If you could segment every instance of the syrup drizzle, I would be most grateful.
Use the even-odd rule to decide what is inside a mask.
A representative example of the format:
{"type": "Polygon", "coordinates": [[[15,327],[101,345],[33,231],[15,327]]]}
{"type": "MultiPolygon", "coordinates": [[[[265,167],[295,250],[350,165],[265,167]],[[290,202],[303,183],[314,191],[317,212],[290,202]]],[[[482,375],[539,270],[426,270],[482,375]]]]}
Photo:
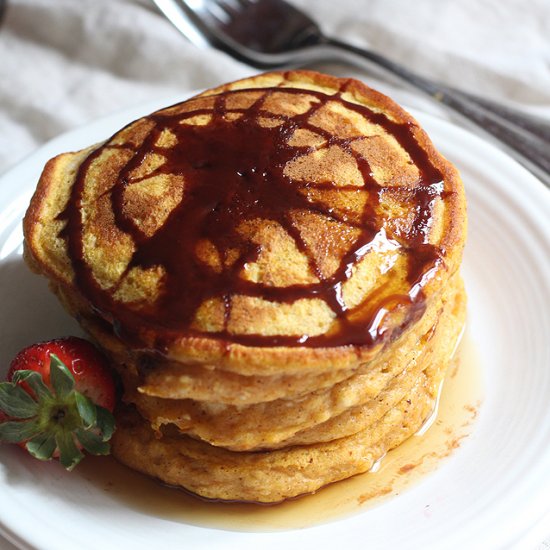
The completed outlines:
{"type": "MultiPolygon", "coordinates": [[[[473,431],[485,395],[480,357],[471,334],[467,330],[452,364],[447,372],[435,421],[427,431],[423,430],[389,452],[368,472],[326,486],[314,494],[288,500],[273,506],[260,506],[256,504],[203,501],[180,490],[165,486],[123,466],[110,457],[89,456],[72,475],[81,475],[94,486],[90,489],[102,490],[109,494],[109,499],[141,514],[175,522],[234,531],[265,532],[307,528],[364,512],[407,491],[420,482],[428,482],[428,475],[438,468],[443,468],[448,457],[460,453],[459,448],[473,431]]],[[[437,513],[438,497],[434,495],[421,504],[425,514],[437,513]]],[[[458,454],[452,460],[465,460],[458,454]]],[[[441,470],[442,479],[448,474],[441,470]]]]}
{"type": "Polygon", "coordinates": [[[224,305],[224,329],[207,335],[224,341],[256,346],[370,346],[396,337],[425,310],[423,286],[442,261],[445,251],[427,241],[435,200],[445,195],[443,176],[414,138],[414,124],[393,122],[387,116],[343,99],[346,84],[334,96],[316,91],[279,87],[261,89],[262,95],[249,107],[229,110],[242,116],[228,122],[226,102],[232,95],[256,90],[225,91],[215,96],[213,109],[197,108],[183,113],[157,112],[146,118],[153,125],[142,143],[138,146],[113,144],[112,139],[89,155],[80,167],[67,207],[58,217],[67,221],[61,235],[65,237],[78,288],[102,317],[125,330],[118,335],[132,341],[143,325],[163,334],[196,334],[191,325],[198,307],[207,299],[220,298],[224,305]],[[382,194],[396,190],[376,182],[368,161],[351,146],[365,136],[343,138],[310,123],[311,116],[329,102],[338,102],[391,134],[409,155],[421,175],[416,185],[397,189],[415,198],[414,219],[410,230],[399,235],[397,244],[407,252],[409,290],[387,296],[380,287],[357,308],[349,310],[342,296],[342,285],[352,276],[354,266],[387,234],[377,210],[382,194]],[[85,259],[81,205],[90,165],[108,148],[120,148],[133,152],[109,192],[116,227],[131,236],[135,244],[135,251],[123,277],[134,267],[148,268],[161,265],[165,271],[162,290],[155,304],[144,306],[137,312],[114,299],[113,292],[100,287],[85,259]],[[321,298],[333,311],[337,321],[328,333],[320,335],[267,336],[256,334],[232,334],[228,328],[232,307],[232,297],[237,295],[255,297],[279,303],[291,303],[304,298],[321,298]],[[269,220],[281,225],[307,260],[311,271],[320,282],[277,287],[245,280],[240,275],[245,265],[258,259],[262,247],[242,236],[237,229],[243,220],[269,220]],[[162,173],[182,176],[185,183],[184,196],[153,236],[147,236],[124,210],[125,190],[128,185],[162,173]],[[308,245],[290,216],[291,211],[307,211],[361,231],[353,246],[341,259],[339,266],[331,276],[325,277],[308,245]],[[293,181],[285,172],[286,165],[302,155],[335,146],[354,158],[363,179],[364,186],[338,185],[331,181],[293,181]],[[335,189],[367,194],[365,205],[358,221],[305,193],[303,189],[335,189]],[[276,92],[309,96],[312,100],[310,108],[300,116],[275,115],[264,108],[265,101],[276,92]],[[196,257],[197,242],[205,239],[213,243],[225,265],[227,250],[239,250],[238,259],[230,266],[217,271],[196,257]],[[297,129],[310,130],[324,139],[321,145],[304,147],[290,146],[288,140],[297,129]],[[131,178],[150,153],[162,156],[165,162],[146,176],[131,178]],[[404,310],[400,327],[388,330],[384,323],[385,314],[396,309],[404,310]],[[162,132],[167,130],[177,137],[177,145],[167,148],[157,145],[162,132]],[[210,121],[202,126],[180,123],[197,115],[211,115],[210,121]],[[260,126],[256,121],[263,116],[280,121],[275,127],[260,126]]]}

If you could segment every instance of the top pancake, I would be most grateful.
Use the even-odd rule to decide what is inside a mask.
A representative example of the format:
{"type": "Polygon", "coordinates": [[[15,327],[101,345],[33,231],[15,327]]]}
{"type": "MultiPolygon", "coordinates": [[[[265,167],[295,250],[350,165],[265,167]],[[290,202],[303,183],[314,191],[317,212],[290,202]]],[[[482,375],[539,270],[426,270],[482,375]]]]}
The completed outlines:
{"type": "Polygon", "coordinates": [[[373,355],[376,349],[411,326],[459,266],[465,233],[465,197],[457,171],[435,149],[415,120],[389,99],[358,82],[302,71],[264,74],[223,86],[134,122],[100,145],[80,152],[60,155],[47,164],[24,222],[27,255],[34,268],[48,276],[74,302],[84,303],[81,313],[104,318],[126,344],[139,349],[155,349],[176,360],[255,367],[284,364],[287,370],[326,367],[346,368],[373,355]]]}

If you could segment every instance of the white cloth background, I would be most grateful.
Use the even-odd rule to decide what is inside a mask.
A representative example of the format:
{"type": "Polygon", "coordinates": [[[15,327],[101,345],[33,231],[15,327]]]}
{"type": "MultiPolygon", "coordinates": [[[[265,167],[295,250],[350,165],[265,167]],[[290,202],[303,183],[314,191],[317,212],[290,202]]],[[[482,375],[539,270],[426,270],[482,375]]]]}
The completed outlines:
{"type": "MultiPolygon", "coordinates": [[[[45,141],[67,130],[103,115],[151,99],[215,85],[252,73],[251,69],[216,51],[199,51],[186,41],[157,11],[150,0],[7,0],[0,26],[0,174],[45,141]]],[[[294,0],[313,15],[327,32],[358,45],[367,45],[431,77],[550,118],[550,0],[337,0],[294,0]]],[[[330,66],[332,72],[363,77],[407,104],[433,110],[430,102],[373,81],[367,74],[344,67],[330,66]]]]}
{"type": "MultiPolygon", "coordinates": [[[[93,119],[148,100],[212,86],[255,72],[218,51],[195,49],[158,12],[149,0],[6,0],[0,21],[0,174],[50,138],[93,119]]],[[[550,119],[550,0],[331,0],[292,0],[317,18],[326,32],[357,45],[366,45],[430,77],[550,119]]],[[[433,112],[439,109],[428,100],[375,80],[367,73],[336,65],[326,65],[323,69],[340,75],[357,76],[406,104],[433,112]]],[[[0,540],[0,548],[10,546],[0,540]]],[[[550,548],[550,542],[540,548],[550,548]]]]}

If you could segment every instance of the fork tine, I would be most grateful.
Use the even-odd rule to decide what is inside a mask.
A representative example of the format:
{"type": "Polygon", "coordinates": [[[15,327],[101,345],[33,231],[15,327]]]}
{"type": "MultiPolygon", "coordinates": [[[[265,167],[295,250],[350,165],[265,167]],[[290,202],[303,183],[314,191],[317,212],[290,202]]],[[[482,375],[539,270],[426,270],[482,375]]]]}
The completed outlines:
{"type": "Polygon", "coordinates": [[[233,19],[233,15],[230,8],[226,7],[222,2],[216,1],[206,2],[205,5],[206,9],[212,17],[223,24],[227,24],[233,19]]]}
{"type": "Polygon", "coordinates": [[[239,59],[261,68],[280,67],[286,63],[285,59],[303,46],[310,46],[313,42],[311,36],[321,36],[321,31],[310,18],[283,0],[153,0],[182,33],[201,46],[207,44],[226,51],[239,59]],[[183,11],[186,18],[186,25],[181,24],[183,17],[174,17],[174,8],[179,6],[179,11],[183,11]],[[196,25],[196,32],[190,32],[190,25],[196,25]],[[278,25],[273,25],[273,21],[277,21],[278,25]]]}
{"type": "MultiPolygon", "coordinates": [[[[225,5],[231,9],[235,10],[239,10],[242,3],[240,0],[218,0],[219,3],[225,5]]],[[[245,6],[247,2],[244,2],[245,6]]]]}
{"type": "Polygon", "coordinates": [[[215,0],[216,3],[227,12],[230,16],[234,17],[234,16],[239,14],[242,10],[239,0],[215,0]]]}

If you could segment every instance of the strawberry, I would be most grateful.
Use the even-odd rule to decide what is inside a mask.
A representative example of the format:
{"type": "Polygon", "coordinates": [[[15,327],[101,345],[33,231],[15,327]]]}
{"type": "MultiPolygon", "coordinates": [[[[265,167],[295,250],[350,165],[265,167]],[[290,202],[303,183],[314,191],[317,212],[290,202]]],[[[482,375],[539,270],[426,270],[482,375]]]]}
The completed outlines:
{"type": "Polygon", "coordinates": [[[65,468],[72,470],[83,457],[82,448],[91,454],[102,455],[110,452],[109,440],[114,430],[114,419],[112,413],[115,403],[115,385],[105,359],[90,342],[76,337],[71,337],[32,345],[22,350],[12,362],[6,382],[0,383],[0,442],[21,444],[35,458],[45,461],[57,456],[65,468]]]}

